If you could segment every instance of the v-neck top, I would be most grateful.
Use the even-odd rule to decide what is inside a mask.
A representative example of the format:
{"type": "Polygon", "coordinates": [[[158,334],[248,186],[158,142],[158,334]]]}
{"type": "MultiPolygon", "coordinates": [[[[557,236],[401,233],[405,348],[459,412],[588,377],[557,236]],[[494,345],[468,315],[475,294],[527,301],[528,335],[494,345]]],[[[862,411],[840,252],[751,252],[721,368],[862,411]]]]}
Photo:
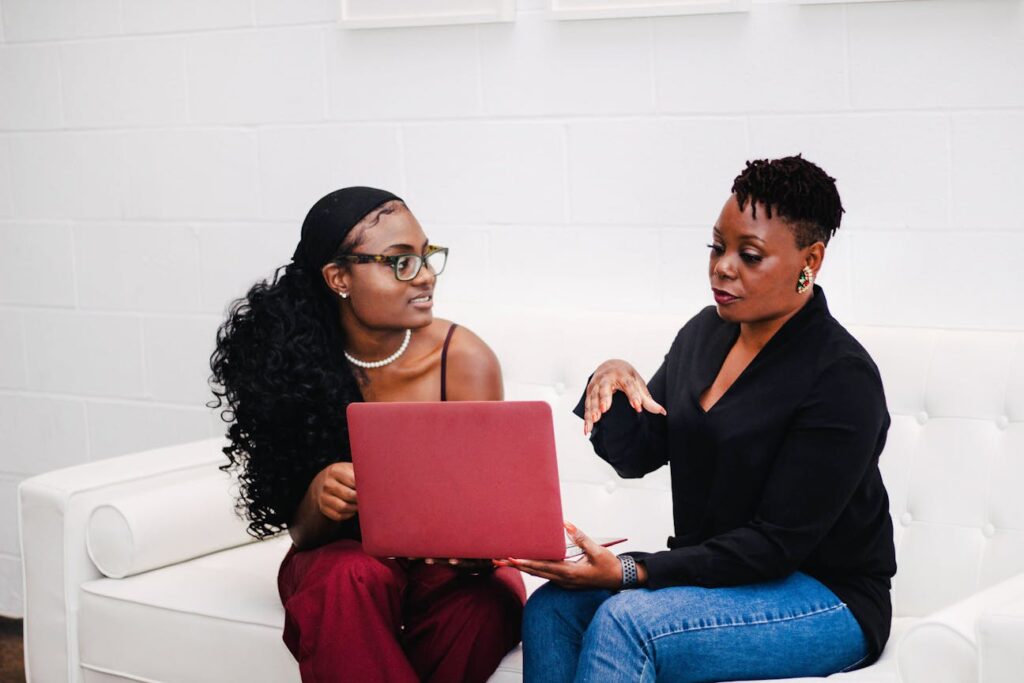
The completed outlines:
{"type": "MultiPolygon", "coordinates": [[[[633,554],[646,565],[650,589],[679,585],[718,587],[777,580],[799,570],[819,580],[847,604],[865,634],[871,654],[864,666],[876,660],[888,639],[891,619],[890,586],[896,567],[888,496],[877,465],[890,422],[880,375],[870,355],[829,312],[823,289],[815,284],[813,297],[776,332],[708,412],[700,406],[700,394],[712,385],[739,334],[739,325],[722,320],[713,305],[701,311],[680,330],[663,362],[647,386],[654,399],[666,408],[667,416],[634,412],[623,392],[614,393],[611,409],[596,423],[591,438],[595,452],[626,478],[641,477],[667,464],[671,467],[674,526],[666,551],[633,554]]],[[[573,411],[582,418],[585,396],[573,411]]]]}

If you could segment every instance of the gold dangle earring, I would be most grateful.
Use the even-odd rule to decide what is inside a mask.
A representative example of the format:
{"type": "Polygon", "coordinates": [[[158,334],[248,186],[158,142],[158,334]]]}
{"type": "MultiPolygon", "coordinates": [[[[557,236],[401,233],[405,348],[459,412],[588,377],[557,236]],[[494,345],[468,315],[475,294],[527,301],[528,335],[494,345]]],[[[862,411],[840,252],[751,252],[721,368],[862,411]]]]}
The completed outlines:
{"type": "Polygon", "coordinates": [[[801,271],[797,281],[796,291],[798,294],[802,294],[810,288],[813,283],[814,278],[814,274],[810,267],[805,265],[801,271]]]}

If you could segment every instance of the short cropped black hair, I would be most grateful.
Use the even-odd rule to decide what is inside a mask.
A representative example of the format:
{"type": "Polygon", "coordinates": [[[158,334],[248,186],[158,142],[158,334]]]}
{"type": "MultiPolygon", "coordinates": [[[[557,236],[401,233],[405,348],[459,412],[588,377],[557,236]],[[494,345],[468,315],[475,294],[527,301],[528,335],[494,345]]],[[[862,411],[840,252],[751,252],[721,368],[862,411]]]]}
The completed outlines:
{"type": "Polygon", "coordinates": [[[773,160],[763,159],[746,162],[746,168],[735,178],[732,188],[741,212],[749,199],[756,219],[756,204],[761,203],[765,208],[767,218],[771,218],[774,213],[791,225],[794,230],[798,247],[804,248],[819,240],[826,245],[839,228],[844,211],[834,179],[813,163],[798,155],[773,160]]]}

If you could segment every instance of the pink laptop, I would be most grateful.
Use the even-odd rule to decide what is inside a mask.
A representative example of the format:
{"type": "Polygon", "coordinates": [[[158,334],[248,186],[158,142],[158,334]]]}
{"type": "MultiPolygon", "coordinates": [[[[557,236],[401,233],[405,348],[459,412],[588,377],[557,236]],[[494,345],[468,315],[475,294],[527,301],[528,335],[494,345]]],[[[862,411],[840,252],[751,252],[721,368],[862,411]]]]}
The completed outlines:
{"type": "Polygon", "coordinates": [[[413,402],[407,403],[352,403],[347,412],[364,550],[373,556],[390,557],[563,559],[566,549],[551,411],[546,402],[413,402]]]}

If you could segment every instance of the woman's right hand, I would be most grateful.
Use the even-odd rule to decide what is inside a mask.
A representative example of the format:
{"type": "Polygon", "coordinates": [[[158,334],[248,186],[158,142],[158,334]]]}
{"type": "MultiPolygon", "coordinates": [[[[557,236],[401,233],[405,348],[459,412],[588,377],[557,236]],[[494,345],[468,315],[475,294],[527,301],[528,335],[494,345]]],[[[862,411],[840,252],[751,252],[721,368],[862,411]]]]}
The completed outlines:
{"type": "Polygon", "coordinates": [[[665,409],[653,399],[644,380],[631,364],[623,360],[613,359],[604,362],[596,369],[585,392],[584,419],[584,434],[589,435],[593,426],[612,405],[612,396],[618,390],[626,394],[632,407],[639,413],[643,410],[653,413],[667,415],[665,409]]]}
{"type": "Polygon", "coordinates": [[[324,516],[336,522],[344,521],[355,516],[357,512],[357,498],[353,465],[348,462],[338,462],[327,466],[317,474],[312,483],[314,496],[319,512],[324,516]]]}

